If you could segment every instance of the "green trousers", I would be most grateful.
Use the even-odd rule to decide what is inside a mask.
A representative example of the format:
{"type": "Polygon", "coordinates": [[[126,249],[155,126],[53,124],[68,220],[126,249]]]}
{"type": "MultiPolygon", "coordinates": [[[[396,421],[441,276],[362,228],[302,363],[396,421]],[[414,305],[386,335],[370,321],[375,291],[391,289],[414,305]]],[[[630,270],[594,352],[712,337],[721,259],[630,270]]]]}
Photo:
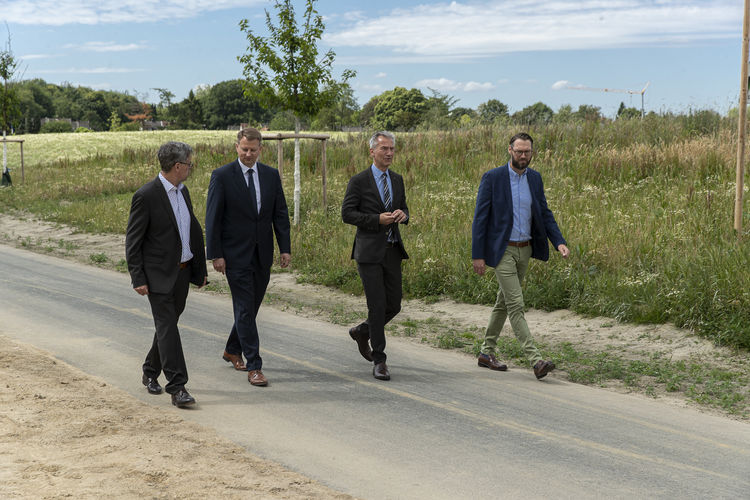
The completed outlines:
{"type": "Polygon", "coordinates": [[[492,310],[481,349],[482,354],[495,354],[497,340],[508,317],[514,333],[532,366],[538,361],[543,359],[534,342],[525,319],[522,283],[531,257],[532,249],[530,245],[522,248],[508,246],[501,260],[495,268],[495,274],[499,287],[495,304],[492,310]]]}

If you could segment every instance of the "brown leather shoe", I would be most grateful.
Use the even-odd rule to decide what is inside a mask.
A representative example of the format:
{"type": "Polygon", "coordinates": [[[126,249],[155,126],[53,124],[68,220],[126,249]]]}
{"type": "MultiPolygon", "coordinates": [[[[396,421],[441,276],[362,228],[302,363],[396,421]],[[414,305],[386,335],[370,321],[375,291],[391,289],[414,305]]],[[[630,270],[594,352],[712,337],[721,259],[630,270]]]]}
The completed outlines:
{"type": "Polygon", "coordinates": [[[360,324],[350,329],[349,332],[351,338],[357,342],[359,351],[363,358],[371,362],[373,361],[371,348],[369,344],[369,335],[364,324],[360,324]]]}
{"type": "Polygon", "coordinates": [[[382,380],[390,380],[390,373],[387,366],[385,362],[383,362],[374,364],[373,375],[375,379],[382,380]]]}
{"type": "Polygon", "coordinates": [[[508,366],[504,364],[497,360],[494,354],[487,354],[481,353],[478,357],[478,366],[488,368],[492,370],[501,371],[506,371],[508,366]]]}
{"type": "Polygon", "coordinates": [[[257,386],[268,386],[268,381],[263,374],[261,370],[249,370],[248,373],[248,380],[252,385],[257,386]]]}
{"type": "Polygon", "coordinates": [[[247,369],[245,364],[243,361],[241,354],[237,355],[238,354],[231,354],[226,351],[223,352],[222,359],[231,363],[234,367],[235,370],[242,371],[246,371],[247,369]]]}
{"type": "Polygon", "coordinates": [[[555,364],[549,361],[540,360],[533,366],[534,373],[537,379],[540,379],[546,376],[550,372],[555,369],[555,364]]]}

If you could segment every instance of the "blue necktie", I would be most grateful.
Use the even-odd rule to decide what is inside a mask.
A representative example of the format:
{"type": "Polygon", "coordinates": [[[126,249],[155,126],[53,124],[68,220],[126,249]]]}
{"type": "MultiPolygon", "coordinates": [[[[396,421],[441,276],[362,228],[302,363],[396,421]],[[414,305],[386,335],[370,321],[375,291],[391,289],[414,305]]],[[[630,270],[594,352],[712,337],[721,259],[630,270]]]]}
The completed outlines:
{"type": "MultiPolygon", "coordinates": [[[[392,204],[390,191],[388,185],[387,178],[387,174],[383,172],[381,179],[383,187],[384,199],[384,204],[387,211],[390,212],[392,211],[392,204]]],[[[387,232],[387,242],[395,242],[395,238],[393,236],[393,229],[389,224],[387,232]]]]}

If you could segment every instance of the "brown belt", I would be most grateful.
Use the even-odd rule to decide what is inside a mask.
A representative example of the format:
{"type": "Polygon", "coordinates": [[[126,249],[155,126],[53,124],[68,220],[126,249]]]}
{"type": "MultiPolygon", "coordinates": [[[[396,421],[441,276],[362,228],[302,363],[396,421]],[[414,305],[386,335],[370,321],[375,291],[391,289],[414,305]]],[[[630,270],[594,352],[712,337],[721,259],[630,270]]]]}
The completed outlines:
{"type": "Polygon", "coordinates": [[[186,268],[190,265],[190,261],[186,261],[179,264],[179,267],[181,270],[186,268]]]}
{"type": "Polygon", "coordinates": [[[530,245],[530,240],[526,240],[528,241],[519,242],[513,241],[509,241],[508,244],[510,246],[521,248],[525,247],[530,245]]]}

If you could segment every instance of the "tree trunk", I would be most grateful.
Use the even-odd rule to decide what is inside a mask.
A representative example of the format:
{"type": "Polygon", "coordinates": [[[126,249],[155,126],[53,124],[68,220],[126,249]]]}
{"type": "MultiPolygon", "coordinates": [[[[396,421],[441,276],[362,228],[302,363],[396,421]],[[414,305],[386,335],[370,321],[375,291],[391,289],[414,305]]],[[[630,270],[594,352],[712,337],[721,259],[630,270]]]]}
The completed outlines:
{"type": "MultiPolygon", "coordinates": [[[[294,146],[294,214],[293,221],[294,225],[298,225],[300,220],[300,200],[301,192],[300,169],[300,142],[298,137],[295,137],[294,146]]],[[[300,130],[300,119],[295,115],[295,134],[299,134],[300,130]]]]}

